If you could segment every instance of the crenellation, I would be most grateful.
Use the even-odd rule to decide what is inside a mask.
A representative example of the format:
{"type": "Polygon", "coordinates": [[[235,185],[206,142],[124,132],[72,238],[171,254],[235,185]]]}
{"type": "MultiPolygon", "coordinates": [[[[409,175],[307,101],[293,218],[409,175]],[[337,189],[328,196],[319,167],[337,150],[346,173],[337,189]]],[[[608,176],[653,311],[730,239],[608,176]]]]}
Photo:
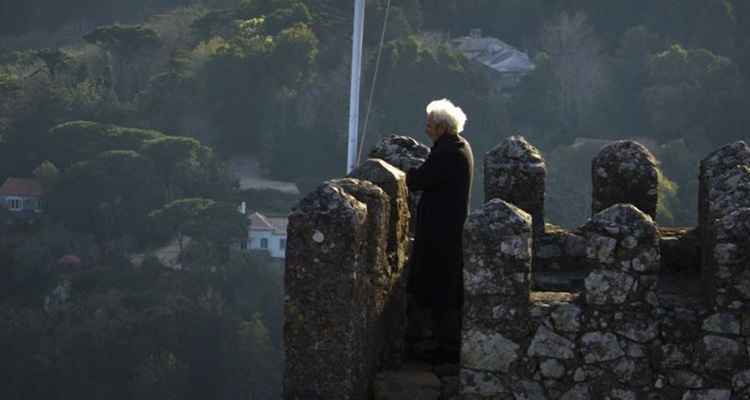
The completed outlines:
{"type": "Polygon", "coordinates": [[[656,160],[651,152],[644,146],[634,141],[617,141],[602,148],[592,162],[592,215],[615,204],[622,203],[632,204],[645,213],[655,219],[658,200],[658,184],[659,174],[656,160]]]}
{"type": "MultiPolygon", "coordinates": [[[[543,234],[539,234],[536,215],[543,212],[543,196],[538,208],[514,204],[510,196],[489,197],[483,207],[471,213],[464,227],[464,296],[461,357],[458,377],[461,399],[667,399],[750,399],[750,148],[740,141],[714,152],[701,163],[700,226],[683,228],[658,227],[654,221],[659,173],[656,159],[636,142],[619,142],[604,148],[592,165],[595,213],[588,222],[570,231],[547,223],[543,234]]],[[[368,395],[352,388],[367,388],[377,368],[395,368],[387,353],[403,353],[396,336],[403,335],[403,323],[381,322],[402,313],[405,275],[402,263],[406,258],[408,213],[403,173],[382,160],[368,160],[351,176],[372,181],[380,187],[354,179],[330,181],[303,201],[290,219],[290,245],[287,275],[287,374],[286,384],[292,388],[295,379],[317,393],[338,378],[336,391],[349,390],[348,397],[323,397],[365,399],[368,395]],[[400,305],[388,309],[382,305],[390,300],[400,305]]],[[[486,188],[506,189],[528,177],[529,168],[498,168],[510,165],[544,165],[541,154],[520,137],[505,140],[492,154],[486,188]]],[[[414,144],[391,136],[389,151],[412,161],[418,158],[393,148],[414,144]]]]}
{"type": "Polygon", "coordinates": [[[547,174],[545,161],[540,151],[521,136],[512,136],[502,141],[484,157],[484,165],[485,187],[484,185],[485,201],[497,198],[510,202],[528,213],[532,216],[535,235],[539,236],[544,233],[544,215],[545,183],[547,174]]]}
{"type": "Polygon", "coordinates": [[[360,170],[361,174],[381,177],[384,186],[399,198],[394,199],[382,189],[369,181],[350,178],[328,181],[304,198],[290,216],[285,284],[286,290],[284,336],[286,353],[285,398],[356,399],[369,397],[374,384],[375,372],[384,366],[397,367],[403,354],[405,330],[405,255],[391,253],[407,251],[404,246],[395,246],[395,235],[404,234],[409,216],[405,206],[405,179],[402,173],[391,173],[390,181],[386,173],[393,170],[380,165],[360,170]]]}

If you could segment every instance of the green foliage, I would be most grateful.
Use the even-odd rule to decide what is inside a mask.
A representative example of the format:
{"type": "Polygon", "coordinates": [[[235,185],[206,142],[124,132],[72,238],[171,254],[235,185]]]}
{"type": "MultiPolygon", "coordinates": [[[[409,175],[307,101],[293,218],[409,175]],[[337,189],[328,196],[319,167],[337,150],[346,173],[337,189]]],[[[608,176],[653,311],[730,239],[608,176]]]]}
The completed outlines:
{"type": "Polygon", "coordinates": [[[163,269],[116,270],[98,269],[66,275],[72,296],[51,314],[35,307],[0,307],[0,352],[11,357],[0,360],[1,369],[12,368],[14,372],[0,389],[2,398],[16,398],[20,395],[49,396],[64,393],[81,398],[131,399],[134,395],[144,399],[275,398],[281,395],[281,345],[271,337],[280,337],[281,317],[281,275],[260,260],[239,255],[213,273],[204,270],[176,272],[163,269]]]}
{"type": "Polygon", "coordinates": [[[656,214],[657,220],[660,225],[667,226],[673,226],[675,221],[675,215],[673,210],[679,206],[677,195],[679,188],[677,184],[664,175],[660,169],[658,172],[658,198],[656,214]]]}
{"type": "Polygon", "coordinates": [[[157,131],[123,127],[88,121],[73,121],[61,124],[51,129],[48,141],[50,159],[57,165],[65,169],[77,162],[88,160],[103,152],[113,150],[131,150],[136,151],[141,149],[147,141],[163,137],[165,135],[157,131]]]}
{"type": "Polygon", "coordinates": [[[37,167],[33,172],[33,176],[39,181],[44,191],[48,193],[52,191],[57,183],[60,177],[60,173],[58,169],[51,161],[45,161],[37,167]]]}
{"type": "Polygon", "coordinates": [[[143,50],[153,48],[158,46],[160,42],[157,33],[150,29],[139,26],[114,25],[99,27],[82,38],[90,43],[99,46],[112,53],[120,57],[133,57],[143,50]]]}
{"type": "Polygon", "coordinates": [[[204,215],[207,209],[215,204],[214,200],[195,198],[189,199],[179,199],[166,204],[161,208],[149,213],[149,217],[155,227],[155,231],[159,231],[167,233],[168,237],[176,236],[181,253],[183,249],[185,236],[193,236],[197,237],[202,235],[201,230],[206,219],[204,215]]]}
{"type": "Polygon", "coordinates": [[[163,193],[156,180],[153,163],[147,158],[133,151],[116,150],[101,153],[93,159],[76,163],[64,173],[55,191],[49,194],[48,206],[49,214],[75,230],[94,234],[103,243],[128,235],[146,237],[147,214],[163,203],[163,193]]]}
{"type": "Polygon", "coordinates": [[[673,45],[670,49],[653,56],[648,64],[649,84],[644,90],[643,94],[651,122],[657,134],[663,138],[676,138],[683,136],[693,145],[703,145],[717,139],[716,144],[731,140],[742,135],[734,126],[737,118],[742,116],[737,111],[741,102],[742,79],[735,64],[729,59],[715,55],[707,50],[688,50],[678,45],[673,45]],[[722,132],[721,136],[712,138],[708,133],[717,131],[722,132]]]}

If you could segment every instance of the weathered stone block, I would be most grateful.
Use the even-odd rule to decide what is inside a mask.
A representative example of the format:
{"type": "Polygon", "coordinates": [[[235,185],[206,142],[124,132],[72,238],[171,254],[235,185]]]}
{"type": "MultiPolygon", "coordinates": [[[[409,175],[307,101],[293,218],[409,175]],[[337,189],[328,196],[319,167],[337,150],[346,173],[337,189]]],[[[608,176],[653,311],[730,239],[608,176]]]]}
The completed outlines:
{"type": "Polygon", "coordinates": [[[750,167],[746,165],[739,165],[728,170],[712,180],[712,184],[708,193],[708,225],[715,219],[721,217],[727,213],[743,207],[750,207],[750,167]]]}
{"type": "Polygon", "coordinates": [[[563,394],[560,398],[560,400],[587,400],[591,399],[591,387],[587,384],[577,384],[571,389],[563,394]]]}
{"type": "Polygon", "coordinates": [[[379,187],[390,197],[390,217],[388,239],[388,254],[391,259],[389,261],[392,272],[398,273],[404,266],[408,257],[408,230],[410,215],[408,204],[408,192],[405,173],[382,160],[376,159],[368,159],[349,174],[351,177],[372,182],[379,187]]]}
{"type": "Polygon", "coordinates": [[[369,153],[369,158],[381,159],[403,171],[407,171],[413,168],[416,168],[422,165],[430,154],[430,148],[407,136],[389,135],[381,140],[369,153]]]}
{"type": "Polygon", "coordinates": [[[709,264],[704,266],[703,272],[709,291],[709,300],[715,309],[734,312],[742,314],[750,312],[750,208],[742,208],[731,211],[721,218],[714,221],[711,229],[710,242],[713,255],[709,264]]]}
{"type": "Polygon", "coordinates": [[[699,227],[708,227],[709,223],[709,193],[714,185],[714,180],[728,171],[740,165],[750,166],[750,149],[744,141],[739,141],[724,146],[716,150],[707,156],[700,164],[699,187],[698,203],[699,223],[699,227]]]}
{"type": "Polygon", "coordinates": [[[687,392],[682,398],[682,400],[731,400],[731,391],[724,389],[705,389],[703,390],[692,390],[687,392]]]}
{"type": "Polygon", "coordinates": [[[312,397],[336,399],[363,398],[367,396],[366,389],[370,384],[368,374],[370,357],[367,348],[368,311],[372,306],[372,287],[362,277],[368,269],[365,257],[369,230],[367,224],[368,212],[367,207],[339,186],[328,182],[302,200],[299,205],[290,215],[289,219],[285,282],[287,297],[285,304],[284,340],[286,355],[286,366],[284,388],[286,399],[312,397]]]}
{"type": "Polygon", "coordinates": [[[497,376],[489,372],[472,370],[463,368],[460,374],[460,386],[462,395],[466,396],[477,395],[486,398],[493,396],[497,396],[504,393],[509,394],[507,390],[497,376]]]}
{"type": "Polygon", "coordinates": [[[746,364],[747,357],[740,343],[736,340],[725,337],[711,335],[707,335],[703,339],[700,346],[700,359],[706,370],[711,372],[726,371],[735,371],[741,365],[746,364]]]}
{"type": "Polygon", "coordinates": [[[551,330],[542,325],[537,330],[532,340],[527,352],[527,356],[534,357],[553,358],[566,360],[574,358],[576,345],[573,342],[566,338],[557,334],[551,330]]]}
{"type": "Polygon", "coordinates": [[[527,301],[530,286],[531,258],[531,221],[530,216],[518,208],[502,200],[496,199],[490,201],[482,208],[471,213],[464,227],[464,287],[467,295],[502,295],[527,301]]]}
{"type": "Polygon", "coordinates": [[[658,198],[658,171],[656,159],[643,145],[633,141],[618,141],[605,146],[592,161],[592,215],[615,204],[622,203],[632,204],[653,218],[655,218],[658,198]]]}
{"type": "Polygon", "coordinates": [[[643,306],[654,303],[656,299],[654,292],[660,267],[660,258],[658,232],[653,219],[630,204],[617,204],[595,215],[581,230],[586,239],[586,252],[591,271],[585,281],[585,299],[591,304],[601,306],[631,303],[643,306]]]}
{"type": "Polygon", "coordinates": [[[516,343],[501,335],[502,334],[477,331],[464,331],[462,341],[461,359],[463,367],[478,370],[496,372],[508,373],[511,366],[520,356],[519,352],[520,346],[516,343]]]}
{"type": "Polygon", "coordinates": [[[504,140],[488,153],[485,157],[484,165],[485,185],[485,197],[486,201],[497,198],[504,200],[517,206],[532,215],[534,231],[536,235],[544,233],[544,201],[546,170],[545,162],[539,150],[529,143],[522,136],[513,136],[504,140]]]}
{"type": "Polygon", "coordinates": [[[625,355],[615,335],[610,333],[596,332],[590,332],[582,336],[581,341],[581,350],[584,355],[584,361],[589,364],[612,360],[616,359],[625,355]]]}
{"type": "Polygon", "coordinates": [[[581,328],[581,323],[583,316],[583,312],[579,306],[574,304],[561,304],[554,307],[553,311],[550,314],[556,330],[563,332],[570,332],[572,333],[579,332],[581,328]]]}
{"type": "MultiPolygon", "coordinates": [[[[741,166],[750,166],[750,147],[743,141],[739,141],[724,146],[709,154],[700,164],[698,204],[698,216],[701,245],[703,249],[713,249],[712,233],[713,221],[724,213],[733,211],[735,208],[728,208],[723,210],[711,205],[713,198],[725,197],[724,201],[730,200],[734,180],[731,175],[743,174],[741,166]],[[722,186],[722,190],[718,190],[717,186],[722,186]],[[723,184],[720,177],[725,177],[723,184]],[[720,193],[729,190],[728,194],[720,193]],[[728,183],[727,178],[731,179],[728,183]]],[[[712,251],[702,251],[701,264],[706,277],[712,273],[706,271],[712,269],[712,251]]]]}

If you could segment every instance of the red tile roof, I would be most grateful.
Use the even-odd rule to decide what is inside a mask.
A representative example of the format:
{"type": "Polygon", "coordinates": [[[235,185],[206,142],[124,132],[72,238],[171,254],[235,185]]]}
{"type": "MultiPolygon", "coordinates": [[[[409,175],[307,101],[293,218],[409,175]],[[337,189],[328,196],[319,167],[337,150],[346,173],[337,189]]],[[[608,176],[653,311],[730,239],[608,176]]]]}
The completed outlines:
{"type": "Polygon", "coordinates": [[[43,192],[42,188],[38,181],[32,179],[12,178],[8,178],[2,186],[0,186],[0,196],[13,196],[36,197],[42,196],[43,192]]]}

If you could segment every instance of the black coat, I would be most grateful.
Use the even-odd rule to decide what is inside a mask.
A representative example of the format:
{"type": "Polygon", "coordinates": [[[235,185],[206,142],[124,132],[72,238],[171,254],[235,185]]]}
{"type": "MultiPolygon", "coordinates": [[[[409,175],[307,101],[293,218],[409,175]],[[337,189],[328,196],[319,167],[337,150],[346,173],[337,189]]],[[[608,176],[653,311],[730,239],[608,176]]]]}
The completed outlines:
{"type": "Polygon", "coordinates": [[[473,176],[473,156],[470,145],[463,137],[457,135],[443,134],[433,146],[431,153],[423,165],[407,172],[407,185],[411,191],[423,191],[417,210],[414,247],[411,262],[410,289],[421,305],[436,308],[460,307],[462,303],[463,283],[462,279],[463,263],[462,240],[463,226],[467,216],[473,176]]]}

